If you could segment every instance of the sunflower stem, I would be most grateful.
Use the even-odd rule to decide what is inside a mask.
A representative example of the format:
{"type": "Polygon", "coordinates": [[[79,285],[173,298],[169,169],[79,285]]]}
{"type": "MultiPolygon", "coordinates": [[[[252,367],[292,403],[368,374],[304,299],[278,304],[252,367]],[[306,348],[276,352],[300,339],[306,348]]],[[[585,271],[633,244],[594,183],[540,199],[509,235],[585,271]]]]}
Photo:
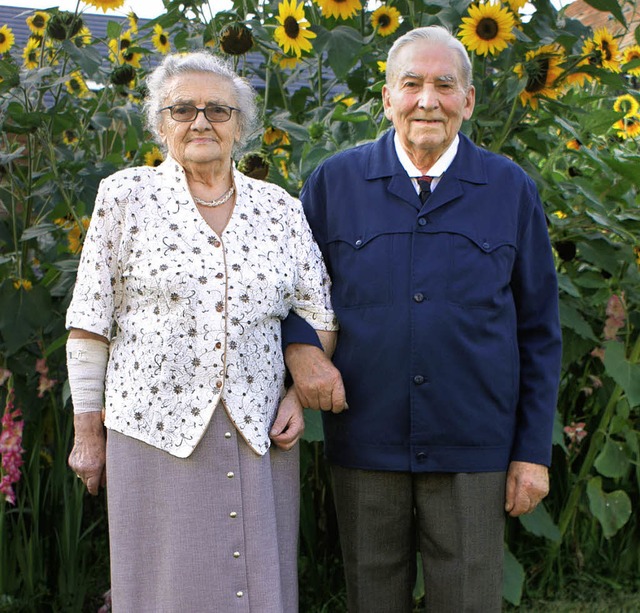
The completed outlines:
{"type": "Polygon", "coordinates": [[[499,136],[495,139],[493,141],[489,147],[489,151],[498,152],[500,151],[510,132],[517,107],[518,101],[518,97],[514,97],[512,105],[510,111],[509,115],[499,136]]]}

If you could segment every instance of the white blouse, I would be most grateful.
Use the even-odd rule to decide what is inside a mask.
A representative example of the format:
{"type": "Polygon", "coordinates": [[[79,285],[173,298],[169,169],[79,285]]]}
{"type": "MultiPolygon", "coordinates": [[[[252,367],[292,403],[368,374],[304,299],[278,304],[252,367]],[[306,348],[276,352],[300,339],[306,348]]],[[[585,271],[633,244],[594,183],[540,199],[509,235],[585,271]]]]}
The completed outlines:
{"type": "Polygon", "coordinates": [[[299,201],[276,185],[249,178],[233,169],[238,199],[225,231],[219,237],[202,218],[190,194],[183,168],[170,158],[156,168],[140,167],[121,170],[101,182],[92,219],[83,248],[76,284],[66,320],[67,327],[79,328],[108,337],[111,341],[105,392],[106,426],[182,458],[189,456],[201,439],[219,401],[223,400],[237,429],[257,454],[264,454],[270,446],[269,431],[285,387],[280,322],[292,309],[317,329],[335,330],[338,326],[330,304],[330,281],[299,201]]]}

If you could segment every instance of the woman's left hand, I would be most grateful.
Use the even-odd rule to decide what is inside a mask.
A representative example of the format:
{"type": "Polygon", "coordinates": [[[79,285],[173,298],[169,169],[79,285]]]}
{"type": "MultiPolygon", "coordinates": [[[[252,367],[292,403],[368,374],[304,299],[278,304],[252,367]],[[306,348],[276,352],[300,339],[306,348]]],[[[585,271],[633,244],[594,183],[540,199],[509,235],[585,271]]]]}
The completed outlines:
{"type": "Polygon", "coordinates": [[[280,449],[285,451],[291,449],[297,442],[303,434],[305,425],[304,423],[303,408],[293,387],[291,387],[282,400],[279,406],[275,421],[270,431],[270,437],[274,444],[280,449]]]}

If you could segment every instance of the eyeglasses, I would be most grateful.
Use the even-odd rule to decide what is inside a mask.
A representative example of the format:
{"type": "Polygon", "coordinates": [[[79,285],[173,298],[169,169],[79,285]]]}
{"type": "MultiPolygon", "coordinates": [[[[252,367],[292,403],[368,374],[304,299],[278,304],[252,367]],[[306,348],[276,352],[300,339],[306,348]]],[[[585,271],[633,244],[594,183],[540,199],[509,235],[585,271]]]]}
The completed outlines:
{"type": "Polygon", "coordinates": [[[240,109],[225,105],[209,104],[202,108],[189,104],[175,104],[158,110],[158,112],[169,110],[172,119],[179,122],[191,122],[196,120],[198,114],[202,112],[207,120],[212,123],[219,123],[229,121],[232,115],[232,111],[240,112],[240,109]]]}

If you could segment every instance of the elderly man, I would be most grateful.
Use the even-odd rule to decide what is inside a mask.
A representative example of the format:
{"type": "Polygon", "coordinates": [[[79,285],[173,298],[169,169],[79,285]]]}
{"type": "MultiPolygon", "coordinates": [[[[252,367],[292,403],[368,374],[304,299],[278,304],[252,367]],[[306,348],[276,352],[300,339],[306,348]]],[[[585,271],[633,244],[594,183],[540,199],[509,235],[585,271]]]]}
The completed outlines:
{"type": "Polygon", "coordinates": [[[440,26],[415,29],[398,39],[389,52],[383,98],[385,115],[394,127],[378,140],[332,156],[312,174],[301,193],[305,211],[333,281],[332,301],[340,326],[333,362],[343,378],[349,409],[341,412],[341,378],[317,348],[299,343],[288,346],[287,361],[304,404],[324,410],[325,449],[332,470],[350,613],[410,613],[416,569],[416,543],[422,557],[428,612],[501,611],[504,511],[512,516],[532,512],[548,491],[548,469],[561,354],[555,269],[540,199],[533,181],[513,162],[479,148],[459,132],[463,121],[471,118],[475,99],[470,62],[463,45],[440,26]]]}

